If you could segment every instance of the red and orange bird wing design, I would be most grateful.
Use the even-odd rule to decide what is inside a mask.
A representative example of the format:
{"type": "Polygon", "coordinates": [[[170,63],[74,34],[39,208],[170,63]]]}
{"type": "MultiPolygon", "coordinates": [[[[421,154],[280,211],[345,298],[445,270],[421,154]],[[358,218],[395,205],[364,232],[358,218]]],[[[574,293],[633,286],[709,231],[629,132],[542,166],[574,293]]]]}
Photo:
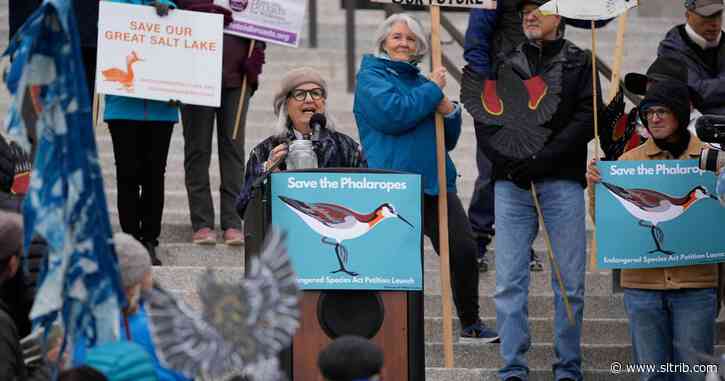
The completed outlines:
{"type": "Polygon", "coordinates": [[[539,75],[529,76],[526,70],[515,67],[512,63],[506,62],[498,67],[496,79],[488,79],[468,67],[464,68],[461,93],[461,100],[468,112],[479,122],[490,127],[486,129],[492,147],[504,156],[515,159],[527,158],[539,151],[545,144],[551,131],[543,126],[549,121],[556,111],[560,102],[562,65],[552,65],[551,69],[539,75]]]}

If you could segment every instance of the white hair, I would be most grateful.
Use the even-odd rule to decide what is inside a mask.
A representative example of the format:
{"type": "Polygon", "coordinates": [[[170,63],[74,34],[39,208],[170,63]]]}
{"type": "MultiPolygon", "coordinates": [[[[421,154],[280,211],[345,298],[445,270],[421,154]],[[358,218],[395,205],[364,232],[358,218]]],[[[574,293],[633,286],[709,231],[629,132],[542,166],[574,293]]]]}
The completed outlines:
{"type": "Polygon", "coordinates": [[[375,35],[375,41],[374,52],[376,56],[388,53],[384,49],[384,44],[394,25],[401,22],[406,24],[416,37],[416,52],[414,56],[414,61],[419,61],[428,53],[429,47],[428,40],[423,28],[419,21],[414,17],[405,13],[398,13],[390,16],[377,28],[375,35]]]}
{"type": "MultiPolygon", "coordinates": [[[[286,101],[281,107],[279,113],[275,122],[275,135],[279,135],[282,136],[286,135],[292,123],[288,113],[286,101]]],[[[325,110],[322,114],[326,117],[326,122],[325,129],[332,131],[335,131],[337,123],[336,118],[330,114],[326,107],[325,110]]]]}

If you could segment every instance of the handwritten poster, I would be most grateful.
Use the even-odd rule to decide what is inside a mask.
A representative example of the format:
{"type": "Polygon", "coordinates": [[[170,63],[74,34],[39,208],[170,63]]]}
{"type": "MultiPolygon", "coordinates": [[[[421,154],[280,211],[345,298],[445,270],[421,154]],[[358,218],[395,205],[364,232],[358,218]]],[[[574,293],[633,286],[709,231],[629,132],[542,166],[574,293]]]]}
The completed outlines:
{"type": "Polygon", "coordinates": [[[152,6],[126,4],[101,1],[99,12],[99,27],[96,78],[96,86],[98,93],[164,101],[178,100],[184,103],[220,107],[223,37],[223,19],[222,15],[176,10],[171,10],[167,16],[159,17],[152,6]]]}

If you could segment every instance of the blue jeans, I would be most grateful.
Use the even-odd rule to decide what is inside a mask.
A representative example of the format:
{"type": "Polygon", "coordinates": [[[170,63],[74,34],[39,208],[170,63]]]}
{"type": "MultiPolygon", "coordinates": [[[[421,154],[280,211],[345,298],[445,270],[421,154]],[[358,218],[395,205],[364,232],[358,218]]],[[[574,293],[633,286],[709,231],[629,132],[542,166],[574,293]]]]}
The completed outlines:
{"type": "MultiPolygon", "coordinates": [[[[531,246],[538,232],[539,226],[537,214],[531,192],[522,189],[508,181],[497,181],[495,185],[496,263],[496,287],[495,300],[498,329],[501,340],[500,352],[505,366],[498,372],[501,379],[515,376],[524,380],[528,378],[528,363],[525,356],[531,344],[528,322],[529,255],[531,246]]],[[[554,319],[556,362],[552,365],[555,379],[569,378],[582,380],[580,344],[584,302],[586,250],[584,192],[579,182],[562,180],[536,182],[538,196],[553,248],[553,253],[559,265],[562,278],[573,312],[575,323],[569,324],[564,303],[554,272],[551,273],[551,285],[554,293],[555,315],[554,319]]]]}
{"type": "MultiPolygon", "coordinates": [[[[675,364],[686,363],[690,365],[706,363],[698,354],[712,355],[714,350],[716,295],[716,288],[669,290],[645,290],[624,288],[624,301],[629,323],[635,364],[653,364],[657,366],[668,363],[675,364]]],[[[665,381],[688,380],[705,380],[705,373],[668,373],[658,372],[656,373],[642,373],[641,380],[661,380],[665,381]]]]}

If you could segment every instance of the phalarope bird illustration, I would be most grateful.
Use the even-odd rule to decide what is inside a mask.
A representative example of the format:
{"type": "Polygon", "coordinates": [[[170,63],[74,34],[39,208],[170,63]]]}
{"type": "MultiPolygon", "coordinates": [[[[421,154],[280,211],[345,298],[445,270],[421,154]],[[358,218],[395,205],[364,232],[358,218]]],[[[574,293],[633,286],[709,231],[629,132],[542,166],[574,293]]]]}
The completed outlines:
{"type": "Polygon", "coordinates": [[[414,228],[412,224],[400,215],[392,204],[386,203],[379,206],[372,212],[368,214],[362,214],[339,205],[326,203],[307,203],[279,195],[279,198],[315,232],[322,236],[322,243],[334,246],[340,268],[330,273],[342,272],[356,277],[358,273],[350,271],[346,268],[348,261],[348,249],[343,245],[343,241],[357,238],[367,233],[383,221],[390,218],[397,218],[414,228]]]}
{"type": "Polygon", "coordinates": [[[662,248],[664,241],[664,233],[657,225],[662,222],[670,221],[680,216],[699,200],[710,198],[717,199],[714,195],[710,194],[704,186],[699,185],[695,187],[682,197],[674,197],[650,189],[626,189],[610,183],[601,182],[606,188],[624,207],[630,214],[639,220],[639,226],[650,227],[653,240],[656,245],[656,249],[650,250],[649,253],[660,252],[671,256],[674,252],[662,248]]]}

